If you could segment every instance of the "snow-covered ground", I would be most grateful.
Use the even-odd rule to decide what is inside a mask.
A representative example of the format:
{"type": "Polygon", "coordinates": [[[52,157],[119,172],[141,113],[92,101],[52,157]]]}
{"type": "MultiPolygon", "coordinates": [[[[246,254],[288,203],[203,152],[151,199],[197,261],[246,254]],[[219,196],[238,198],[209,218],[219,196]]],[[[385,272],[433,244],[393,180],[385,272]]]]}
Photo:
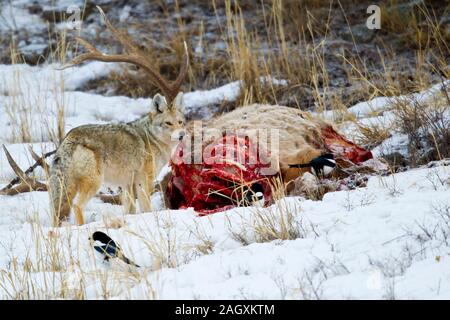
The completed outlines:
{"type": "Polygon", "coordinates": [[[439,165],[433,168],[418,169],[385,177],[370,178],[367,188],[330,193],[321,201],[306,200],[297,197],[285,198],[267,209],[239,208],[205,217],[197,217],[192,210],[166,210],[123,216],[119,207],[101,203],[95,199],[88,204],[86,226],[68,226],[57,229],[50,227],[47,193],[35,192],[12,197],[0,196],[0,298],[38,298],[55,297],[100,299],[104,298],[213,299],[307,299],[450,298],[450,171],[450,166],[439,165]],[[105,231],[121,244],[124,253],[143,268],[128,267],[120,262],[105,265],[93,250],[87,237],[96,230],[105,231]],[[296,240],[277,240],[261,243],[265,233],[259,228],[261,215],[272,217],[276,223],[292,215],[291,227],[299,233],[296,240]]]}
{"type": "MultiPolygon", "coordinates": [[[[295,197],[288,197],[267,208],[238,208],[204,217],[197,217],[193,210],[164,210],[156,204],[153,212],[123,216],[121,207],[103,203],[93,198],[86,207],[86,224],[79,227],[69,223],[59,229],[51,227],[47,192],[34,192],[12,196],[0,196],[0,299],[47,298],[127,299],[131,298],[180,299],[238,299],[371,299],[450,298],[450,166],[448,161],[440,161],[429,166],[392,175],[371,177],[366,188],[328,193],[321,202],[295,197]],[[96,230],[105,231],[121,245],[125,254],[142,268],[133,268],[118,262],[104,263],[94,251],[88,237],[96,230]],[[287,233],[291,240],[271,240],[287,233]],[[274,222],[274,230],[269,230],[267,220],[274,222]]],[[[92,63],[79,68],[59,71],[54,67],[0,66],[0,143],[5,144],[22,169],[33,163],[27,151],[28,143],[17,143],[21,138],[20,124],[27,124],[34,151],[50,151],[54,147],[49,140],[56,127],[56,115],[64,104],[66,131],[81,124],[132,120],[147,112],[150,99],[133,99],[122,97],[108,97],[77,91],[84,82],[104,76],[117,66],[92,63]]],[[[236,98],[239,88],[238,82],[208,91],[186,93],[187,109],[207,108],[211,104],[236,98]]],[[[379,98],[374,101],[359,104],[348,110],[364,121],[383,116],[389,122],[389,99],[379,98]]],[[[3,154],[0,152],[0,188],[14,176],[3,154]]],[[[346,132],[353,130],[349,123],[346,132]]],[[[154,204],[159,202],[155,195],[154,204]]]]}

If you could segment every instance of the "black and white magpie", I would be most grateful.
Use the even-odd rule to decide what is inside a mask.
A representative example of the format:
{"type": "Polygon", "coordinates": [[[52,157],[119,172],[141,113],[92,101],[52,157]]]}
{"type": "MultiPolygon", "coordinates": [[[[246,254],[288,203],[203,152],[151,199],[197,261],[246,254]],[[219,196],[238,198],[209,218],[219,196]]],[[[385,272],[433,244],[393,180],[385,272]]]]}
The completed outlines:
{"type": "Polygon", "coordinates": [[[311,168],[313,172],[316,176],[325,176],[329,175],[336,166],[336,161],[335,163],[334,157],[331,153],[327,153],[317,157],[313,159],[308,163],[304,164],[289,164],[290,169],[291,168],[306,168],[311,167],[311,168]]]}
{"type": "Polygon", "coordinates": [[[136,264],[126,257],[123,253],[120,247],[116,243],[115,241],[111,239],[108,235],[100,231],[95,231],[90,238],[93,242],[93,246],[96,251],[103,255],[105,261],[108,261],[113,258],[117,258],[121,260],[126,263],[135,267],[141,267],[136,264]]]}
{"type": "Polygon", "coordinates": [[[259,183],[254,183],[249,189],[246,194],[245,199],[245,201],[244,205],[250,205],[259,207],[263,207],[265,202],[264,195],[264,191],[263,186],[259,183]]]}

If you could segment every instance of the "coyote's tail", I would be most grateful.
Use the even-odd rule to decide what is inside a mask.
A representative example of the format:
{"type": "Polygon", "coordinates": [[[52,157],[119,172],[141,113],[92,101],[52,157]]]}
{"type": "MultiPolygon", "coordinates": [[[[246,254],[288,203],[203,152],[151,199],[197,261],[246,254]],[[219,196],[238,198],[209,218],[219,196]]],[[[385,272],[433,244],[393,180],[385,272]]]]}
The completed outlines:
{"type": "Polygon", "coordinates": [[[50,201],[50,209],[52,214],[54,226],[59,226],[61,221],[69,216],[71,207],[72,198],[68,191],[67,186],[68,179],[67,172],[66,164],[62,163],[62,159],[57,153],[50,168],[48,186],[48,190],[50,201]]]}

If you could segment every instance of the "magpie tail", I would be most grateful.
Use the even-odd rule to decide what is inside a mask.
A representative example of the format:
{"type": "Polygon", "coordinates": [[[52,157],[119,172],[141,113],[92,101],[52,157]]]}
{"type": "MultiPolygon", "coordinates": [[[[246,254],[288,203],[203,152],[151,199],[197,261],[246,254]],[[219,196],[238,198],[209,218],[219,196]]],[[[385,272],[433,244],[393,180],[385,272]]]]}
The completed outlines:
{"type": "Polygon", "coordinates": [[[125,262],[125,263],[134,267],[140,268],[141,267],[126,257],[124,256],[120,258],[123,259],[121,260],[125,262]]]}

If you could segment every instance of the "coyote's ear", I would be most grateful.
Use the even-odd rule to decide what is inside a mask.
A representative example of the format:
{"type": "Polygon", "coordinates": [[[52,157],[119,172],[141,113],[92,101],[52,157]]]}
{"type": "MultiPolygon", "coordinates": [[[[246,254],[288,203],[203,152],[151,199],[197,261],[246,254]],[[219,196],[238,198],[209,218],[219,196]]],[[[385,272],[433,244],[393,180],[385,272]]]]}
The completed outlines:
{"type": "Polygon", "coordinates": [[[155,110],[160,113],[164,112],[167,108],[167,103],[166,98],[158,93],[158,94],[155,95],[152,100],[152,105],[155,110]]]}
{"type": "Polygon", "coordinates": [[[184,114],[185,113],[185,109],[184,98],[183,92],[179,92],[175,98],[174,101],[174,105],[180,112],[184,114]]]}

